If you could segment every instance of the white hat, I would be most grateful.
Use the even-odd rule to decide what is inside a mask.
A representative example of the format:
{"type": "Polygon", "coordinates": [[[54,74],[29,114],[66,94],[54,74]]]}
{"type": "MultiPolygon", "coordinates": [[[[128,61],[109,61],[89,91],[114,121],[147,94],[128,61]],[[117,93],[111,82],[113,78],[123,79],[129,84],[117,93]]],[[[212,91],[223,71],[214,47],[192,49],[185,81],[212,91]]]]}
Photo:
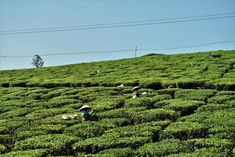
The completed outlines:
{"type": "Polygon", "coordinates": [[[87,105],[84,105],[78,110],[83,111],[91,109],[91,107],[87,105]]]}

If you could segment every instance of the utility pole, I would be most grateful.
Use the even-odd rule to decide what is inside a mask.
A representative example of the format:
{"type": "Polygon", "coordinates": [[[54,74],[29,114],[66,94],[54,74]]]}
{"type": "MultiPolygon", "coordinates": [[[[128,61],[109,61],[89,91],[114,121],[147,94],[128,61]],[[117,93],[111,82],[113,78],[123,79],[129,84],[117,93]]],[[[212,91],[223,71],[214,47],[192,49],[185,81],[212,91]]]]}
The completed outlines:
{"type": "Polygon", "coordinates": [[[135,47],[135,59],[137,55],[137,44],[135,47]]]}

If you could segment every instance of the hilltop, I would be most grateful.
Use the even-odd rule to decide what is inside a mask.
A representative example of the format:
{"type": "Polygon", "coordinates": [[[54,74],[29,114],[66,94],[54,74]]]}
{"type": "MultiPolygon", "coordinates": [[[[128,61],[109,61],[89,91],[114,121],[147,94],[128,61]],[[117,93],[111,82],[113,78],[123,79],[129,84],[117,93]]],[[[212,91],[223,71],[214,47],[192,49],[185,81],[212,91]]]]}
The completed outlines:
{"type": "Polygon", "coordinates": [[[36,157],[47,156],[74,156],[83,157],[87,156],[96,157],[147,157],[166,156],[171,157],[224,156],[234,156],[235,150],[235,50],[229,51],[219,51],[184,54],[167,55],[159,54],[149,54],[141,57],[111,61],[95,62],[44,68],[0,71],[0,155],[8,157],[15,156],[32,156],[36,157]],[[90,121],[82,122],[81,117],[71,120],[62,120],[62,114],[80,114],[79,109],[84,104],[91,106],[95,110],[90,121]],[[132,86],[140,85],[140,97],[132,99],[132,86]]]}
{"type": "Polygon", "coordinates": [[[140,57],[129,59],[125,59],[113,61],[109,61],[79,64],[44,68],[20,70],[16,70],[0,71],[0,82],[3,87],[11,86],[12,87],[18,86],[23,87],[56,87],[60,86],[67,87],[74,87],[105,86],[116,86],[120,84],[133,85],[138,84],[149,87],[156,86],[153,88],[164,88],[170,86],[186,88],[199,87],[204,88],[227,89],[235,89],[234,71],[235,59],[235,50],[229,51],[221,51],[198,53],[169,55],[155,54],[151,54],[140,57]]]}

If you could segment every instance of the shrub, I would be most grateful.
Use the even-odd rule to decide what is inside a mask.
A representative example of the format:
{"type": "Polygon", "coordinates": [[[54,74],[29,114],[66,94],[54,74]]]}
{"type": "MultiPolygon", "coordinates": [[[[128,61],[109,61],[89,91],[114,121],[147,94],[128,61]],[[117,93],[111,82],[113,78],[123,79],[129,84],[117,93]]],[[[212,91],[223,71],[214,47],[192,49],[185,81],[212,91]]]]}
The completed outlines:
{"type": "Polygon", "coordinates": [[[202,122],[203,124],[203,121],[211,114],[208,112],[197,112],[193,114],[192,115],[186,116],[179,118],[179,121],[193,122],[197,122],[201,124],[202,122]]]}
{"type": "Polygon", "coordinates": [[[173,138],[182,139],[189,139],[194,138],[207,137],[208,133],[208,129],[203,125],[196,122],[176,122],[171,124],[162,132],[161,137],[163,139],[169,139],[173,138]]]}
{"type": "Polygon", "coordinates": [[[6,151],[6,147],[4,145],[0,144],[0,154],[2,154],[6,151]]]}
{"type": "Polygon", "coordinates": [[[176,90],[175,97],[178,98],[188,100],[188,99],[191,100],[205,101],[210,97],[214,95],[215,95],[216,91],[217,90],[210,90],[206,89],[208,90],[196,89],[198,90],[194,89],[182,89],[177,91],[176,90]]]}
{"type": "MultiPolygon", "coordinates": [[[[110,135],[114,134],[119,136],[120,137],[153,137],[155,133],[156,134],[160,134],[159,133],[161,129],[161,127],[159,126],[155,127],[140,125],[132,125],[134,126],[129,126],[121,127],[113,129],[106,131],[106,134],[110,134],[110,135]]],[[[158,140],[157,138],[156,140],[158,140]]]]}
{"type": "Polygon", "coordinates": [[[31,113],[26,115],[26,117],[27,119],[36,120],[44,118],[51,116],[53,116],[57,114],[65,113],[73,110],[69,108],[51,108],[49,109],[45,109],[37,110],[31,113]]]}
{"type": "MultiPolygon", "coordinates": [[[[113,148],[109,149],[106,149],[97,153],[97,155],[101,155],[99,156],[102,157],[102,155],[107,155],[107,157],[113,156],[116,157],[128,157],[133,156],[133,150],[130,148],[113,148]]],[[[96,154],[95,157],[97,157],[96,154]]]]}
{"type": "Polygon", "coordinates": [[[167,157],[201,157],[199,156],[208,157],[226,157],[231,156],[229,151],[228,149],[224,149],[213,147],[208,147],[210,148],[205,148],[199,149],[193,152],[187,153],[181,153],[168,155],[167,157]]]}
{"type": "Polygon", "coordinates": [[[220,91],[216,93],[216,96],[225,95],[235,95],[235,91],[220,91]]]}
{"type": "Polygon", "coordinates": [[[161,95],[168,94],[172,96],[174,99],[175,95],[175,92],[179,90],[178,88],[165,88],[167,89],[162,89],[157,91],[157,93],[161,95]]]}
{"type": "Polygon", "coordinates": [[[210,98],[208,102],[210,103],[221,104],[225,104],[229,102],[230,101],[235,99],[235,96],[233,95],[218,95],[220,96],[215,96],[211,98],[210,98]]]}
{"type": "Polygon", "coordinates": [[[203,123],[209,127],[211,135],[220,138],[235,139],[235,131],[234,110],[232,109],[228,109],[226,110],[222,110],[216,111],[212,113],[205,119],[203,123]]]}
{"type": "Polygon", "coordinates": [[[49,135],[44,135],[34,136],[25,140],[21,141],[15,143],[15,150],[21,150],[40,149],[48,149],[52,154],[57,155],[62,154],[66,154],[71,153],[71,147],[70,149],[71,144],[78,140],[78,138],[71,136],[64,135],[60,134],[47,134],[49,135]]]}
{"type": "Polygon", "coordinates": [[[22,131],[16,131],[14,135],[14,139],[15,141],[19,141],[23,140],[27,138],[29,138],[33,136],[44,135],[48,134],[47,133],[46,131],[37,131],[39,130],[33,131],[35,130],[30,131],[26,130],[27,131],[24,130],[22,131]]]}
{"type": "Polygon", "coordinates": [[[130,122],[130,123],[134,123],[136,124],[144,122],[156,121],[165,120],[173,120],[177,119],[178,115],[175,111],[171,110],[159,109],[150,109],[152,110],[148,110],[137,112],[133,112],[135,113],[130,114],[130,118],[129,116],[128,119],[130,122]]]}
{"type": "Polygon", "coordinates": [[[23,116],[31,112],[32,110],[33,112],[33,109],[27,108],[16,108],[18,109],[14,109],[10,111],[0,114],[0,118],[7,119],[12,118],[18,116],[23,116]]]}
{"type": "Polygon", "coordinates": [[[146,143],[151,141],[151,138],[145,137],[123,137],[121,138],[112,134],[111,136],[103,136],[99,137],[91,138],[81,141],[78,142],[73,145],[73,149],[78,152],[97,153],[97,152],[105,149],[114,148],[125,148],[127,147],[136,148],[146,143]]]}
{"type": "Polygon", "coordinates": [[[74,125],[65,129],[65,133],[70,134],[71,134],[78,137],[82,139],[84,139],[92,137],[101,136],[104,132],[105,130],[116,127],[116,125],[108,123],[104,123],[89,121],[86,122],[75,125],[74,125]]]}
{"type": "Polygon", "coordinates": [[[9,134],[7,135],[1,135],[0,133],[0,143],[3,144],[7,144],[11,143],[12,139],[12,138],[9,134]]]}
{"type": "Polygon", "coordinates": [[[143,107],[136,107],[134,108],[122,108],[110,110],[101,112],[98,112],[97,115],[100,119],[105,118],[125,118],[130,116],[128,115],[132,115],[131,114],[136,112],[143,111],[147,108],[143,107]]]}
{"type": "Polygon", "coordinates": [[[21,156],[28,157],[33,157],[31,156],[36,157],[46,156],[48,154],[48,150],[46,149],[33,149],[35,150],[20,151],[14,151],[4,154],[5,157],[23,157],[21,156]]]}
{"type": "Polygon", "coordinates": [[[137,151],[138,156],[147,157],[165,156],[170,154],[182,152],[188,152],[189,150],[180,140],[176,139],[172,139],[168,140],[164,140],[159,142],[154,143],[146,144],[139,148],[137,151]]]}
{"type": "Polygon", "coordinates": [[[170,109],[177,111],[181,113],[181,116],[188,115],[194,113],[194,112],[199,106],[204,105],[204,102],[200,101],[190,100],[188,100],[175,99],[171,101],[169,105],[164,106],[163,108],[170,109]]]}
{"type": "Polygon", "coordinates": [[[197,139],[190,139],[186,141],[185,140],[185,144],[186,144],[191,147],[192,150],[194,151],[198,149],[205,148],[213,147],[217,148],[226,149],[231,149],[233,148],[233,144],[230,140],[226,139],[210,138],[201,138],[197,139]]]}
{"type": "Polygon", "coordinates": [[[56,134],[63,133],[63,132],[67,126],[65,125],[57,124],[59,125],[44,124],[40,125],[37,125],[31,128],[34,130],[39,131],[44,131],[51,134],[56,134]]]}
{"type": "Polygon", "coordinates": [[[197,112],[213,112],[219,110],[230,109],[234,108],[234,105],[232,104],[209,104],[201,106],[197,109],[197,112]]]}
{"type": "Polygon", "coordinates": [[[100,99],[102,100],[98,99],[90,103],[91,106],[94,107],[95,111],[99,112],[100,111],[110,110],[113,109],[123,107],[123,106],[125,102],[125,100],[121,97],[117,98],[104,98],[100,99]]]}
{"type": "Polygon", "coordinates": [[[160,101],[163,100],[171,99],[171,96],[169,95],[157,95],[157,96],[149,98],[150,97],[142,97],[134,99],[131,99],[133,98],[127,100],[125,104],[125,107],[144,107],[149,108],[147,109],[153,108],[155,103],[160,101]]]}
{"type": "Polygon", "coordinates": [[[112,118],[110,119],[104,119],[100,120],[100,123],[114,125],[118,127],[128,125],[128,122],[126,118],[112,118]]]}

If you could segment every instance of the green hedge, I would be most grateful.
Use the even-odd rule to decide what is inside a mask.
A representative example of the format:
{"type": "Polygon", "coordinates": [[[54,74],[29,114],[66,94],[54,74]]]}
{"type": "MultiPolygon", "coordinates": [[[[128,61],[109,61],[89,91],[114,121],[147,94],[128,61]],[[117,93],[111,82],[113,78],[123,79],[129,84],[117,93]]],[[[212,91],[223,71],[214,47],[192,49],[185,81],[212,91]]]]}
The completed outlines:
{"type": "Polygon", "coordinates": [[[44,131],[33,130],[29,131],[27,128],[27,130],[23,130],[17,131],[14,133],[14,140],[16,141],[20,141],[31,137],[40,135],[44,135],[48,134],[47,132],[43,130],[44,131]]]}
{"type": "Polygon", "coordinates": [[[39,157],[46,156],[48,154],[48,150],[46,149],[33,149],[35,150],[20,151],[14,151],[4,154],[5,157],[39,157]]]}
{"type": "Polygon", "coordinates": [[[91,104],[89,105],[93,107],[95,111],[99,112],[102,111],[109,110],[117,108],[123,107],[124,103],[125,103],[125,99],[124,99],[121,97],[114,97],[116,98],[108,97],[110,98],[104,97],[99,98],[101,99],[97,99],[92,102],[88,103],[91,104]]]}
{"type": "Polygon", "coordinates": [[[208,104],[206,105],[200,106],[197,110],[197,112],[213,112],[219,110],[230,109],[234,108],[234,104],[208,104]]]}
{"type": "Polygon", "coordinates": [[[1,115],[0,113],[0,118],[5,119],[13,118],[17,116],[23,116],[33,111],[35,109],[27,108],[16,108],[18,109],[14,109],[10,111],[2,113],[1,115]]]}
{"type": "Polygon", "coordinates": [[[180,140],[176,139],[171,139],[169,140],[164,140],[159,142],[146,144],[141,147],[137,150],[137,156],[145,157],[149,157],[164,156],[175,153],[183,152],[187,152],[191,151],[187,148],[187,146],[183,144],[180,140]]]}
{"type": "Polygon", "coordinates": [[[6,147],[4,145],[0,144],[0,154],[1,154],[5,153],[6,149],[6,147]]]}
{"type": "Polygon", "coordinates": [[[194,152],[188,153],[181,153],[168,155],[167,157],[225,157],[232,156],[229,150],[228,149],[224,149],[213,147],[208,147],[210,148],[205,148],[199,149],[194,152]]]}
{"type": "Polygon", "coordinates": [[[173,138],[180,139],[189,139],[194,138],[207,137],[208,135],[208,131],[207,127],[199,123],[195,122],[175,122],[177,123],[172,123],[163,131],[161,135],[161,139],[169,139],[173,138]]]}
{"type": "Polygon", "coordinates": [[[163,108],[169,109],[177,111],[181,113],[181,116],[189,115],[195,112],[196,109],[200,106],[204,105],[205,103],[201,101],[191,100],[190,100],[175,99],[171,100],[169,105],[164,106],[163,108]]]}
{"type": "Polygon", "coordinates": [[[40,149],[48,149],[51,153],[55,155],[66,154],[70,154],[72,150],[71,151],[71,146],[74,142],[78,141],[78,138],[76,137],[60,134],[47,134],[49,135],[44,135],[34,136],[24,140],[16,142],[14,148],[16,150],[21,150],[40,149]]]}
{"type": "Polygon", "coordinates": [[[113,157],[111,156],[116,157],[127,157],[134,156],[134,152],[133,149],[129,148],[113,148],[109,149],[106,149],[97,153],[96,155],[93,155],[93,157],[99,157],[97,156],[104,157],[102,156],[113,157]]]}
{"type": "Polygon", "coordinates": [[[191,150],[195,150],[205,148],[213,147],[223,149],[227,149],[232,150],[233,146],[234,145],[232,141],[227,139],[211,138],[200,138],[198,139],[190,139],[185,141],[185,145],[186,143],[189,147],[190,145],[191,150]]]}
{"type": "Polygon", "coordinates": [[[133,98],[126,100],[125,105],[125,107],[146,107],[147,109],[154,108],[154,104],[157,102],[164,100],[172,99],[171,98],[171,96],[169,95],[164,94],[166,95],[158,95],[150,98],[148,97],[142,97],[134,99],[133,98]]]}
{"type": "Polygon", "coordinates": [[[82,139],[90,138],[93,137],[101,136],[105,131],[106,130],[117,127],[115,125],[111,123],[105,123],[89,121],[88,122],[77,124],[72,126],[65,129],[65,133],[68,134],[70,134],[78,137],[82,139]]]}
{"type": "Polygon", "coordinates": [[[208,102],[209,103],[221,104],[225,104],[233,100],[235,100],[235,95],[217,95],[219,96],[215,96],[209,99],[208,102]]]}
{"type": "Polygon", "coordinates": [[[208,98],[214,95],[216,95],[214,94],[218,91],[214,90],[210,90],[206,89],[208,90],[203,89],[205,90],[199,89],[181,89],[175,92],[175,98],[178,98],[188,100],[194,100],[203,101],[207,101],[208,98]]]}
{"type": "MultiPolygon", "coordinates": [[[[159,133],[161,129],[161,127],[160,126],[150,127],[152,126],[136,125],[132,125],[134,126],[129,126],[121,127],[113,129],[106,131],[105,135],[106,134],[110,134],[110,135],[114,134],[119,136],[120,137],[154,137],[154,136],[154,134],[158,134],[156,135],[155,136],[159,137],[159,133]]],[[[158,140],[157,138],[156,140],[158,140]]]]}
{"type": "Polygon", "coordinates": [[[48,109],[45,109],[37,110],[33,112],[26,115],[26,118],[32,120],[37,120],[48,117],[53,116],[59,114],[65,113],[68,112],[72,112],[72,109],[70,108],[52,108],[48,109]]]}
{"type": "Polygon", "coordinates": [[[112,134],[113,135],[107,136],[103,136],[99,137],[91,138],[81,141],[78,142],[73,145],[73,149],[77,152],[83,152],[92,153],[96,153],[105,149],[114,148],[125,148],[127,147],[136,148],[142,145],[151,141],[151,138],[147,137],[122,137],[116,136],[112,134]]]}
{"type": "Polygon", "coordinates": [[[129,115],[131,116],[127,118],[130,122],[131,123],[136,124],[144,122],[158,121],[163,120],[175,120],[177,119],[179,115],[174,111],[173,110],[159,109],[150,109],[152,110],[148,110],[137,112],[135,112],[129,115]]]}
{"type": "Polygon", "coordinates": [[[100,119],[107,118],[124,118],[128,117],[134,113],[136,112],[143,111],[147,108],[143,107],[136,107],[134,108],[122,108],[110,110],[101,112],[97,112],[96,114],[100,119]]]}
{"type": "Polygon", "coordinates": [[[211,136],[214,136],[220,138],[235,139],[235,123],[234,119],[235,119],[234,109],[227,109],[225,110],[221,110],[213,112],[202,122],[210,128],[209,132],[210,131],[211,136]]]}
{"type": "Polygon", "coordinates": [[[172,96],[173,99],[175,96],[175,92],[176,92],[180,89],[178,88],[165,88],[167,89],[162,89],[157,91],[157,93],[161,95],[168,94],[172,96]]]}

